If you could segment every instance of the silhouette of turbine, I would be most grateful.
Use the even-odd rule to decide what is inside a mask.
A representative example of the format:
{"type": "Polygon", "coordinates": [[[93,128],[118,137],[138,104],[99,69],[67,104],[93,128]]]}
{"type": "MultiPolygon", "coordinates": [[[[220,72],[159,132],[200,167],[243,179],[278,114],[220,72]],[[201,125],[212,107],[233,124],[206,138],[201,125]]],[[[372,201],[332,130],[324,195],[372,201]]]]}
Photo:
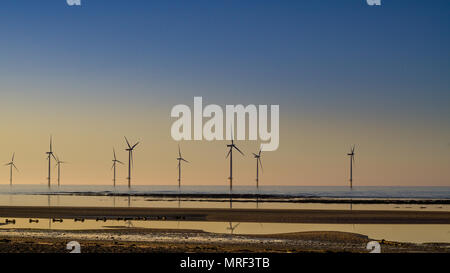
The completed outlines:
{"type": "Polygon", "coordinates": [[[263,171],[263,169],[261,161],[261,149],[258,154],[253,153],[254,157],[256,160],[256,188],[259,189],[259,166],[261,166],[261,171],[263,171]]]}
{"type": "Polygon", "coordinates": [[[128,178],[128,188],[132,187],[131,186],[131,168],[134,163],[133,162],[133,151],[135,148],[139,143],[140,142],[135,143],[134,145],[130,145],[130,144],[126,137],[124,137],[126,141],[128,148],[125,149],[129,154],[128,171],[128,175],[127,180],[128,178]]]}
{"type": "Polygon", "coordinates": [[[53,155],[52,146],[52,136],[50,136],[50,141],[49,152],[47,152],[45,153],[49,156],[47,157],[48,163],[48,186],[50,189],[51,183],[51,157],[52,157],[56,160],[57,160],[54,154],[53,155]]]}
{"type": "Polygon", "coordinates": [[[178,144],[178,153],[179,151],[178,155],[179,155],[177,159],[178,161],[178,172],[179,170],[178,177],[178,187],[180,191],[181,183],[181,161],[183,161],[187,163],[190,163],[182,157],[180,147],[178,144]]]}
{"type": "Polygon", "coordinates": [[[230,182],[230,194],[232,190],[232,182],[233,178],[232,173],[232,156],[233,148],[237,150],[237,151],[243,155],[245,154],[239,149],[239,148],[235,146],[233,138],[233,133],[231,133],[231,144],[227,144],[227,147],[229,147],[229,150],[227,155],[226,158],[230,157],[230,174],[229,178],[230,182]]]}
{"type": "Polygon", "coordinates": [[[117,160],[114,148],[113,149],[113,153],[114,159],[112,160],[113,162],[112,166],[113,172],[113,186],[116,187],[116,163],[120,163],[120,164],[124,165],[124,163],[118,160],[117,160]]]}
{"type": "Polygon", "coordinates": [[[16,170],[17,171],[19,171],[14,163],[14,161],[15,153],[13,153],[12,157],[11,162],[5,164],[5,166],[10,166],[10,186],[12,186],[12,176],[13,172],[12,170],[13,166],[16,170]]]}
{"type": "Polygon", "coordinates": [[[351,152],[346,155],[350,156],[350,187],[352,190],[353,173],[353,165],[355,162],[355,145],[353,145],[352,149],[351,147],[351,152]]]}
{"type": "Polygon", "coordinates": [[[56,164],[58,171],[57,181],[58,183],[58,187],[60,187],[60,165],[68,162],[61,161],[57,155],[56,157],[56,164]]]}

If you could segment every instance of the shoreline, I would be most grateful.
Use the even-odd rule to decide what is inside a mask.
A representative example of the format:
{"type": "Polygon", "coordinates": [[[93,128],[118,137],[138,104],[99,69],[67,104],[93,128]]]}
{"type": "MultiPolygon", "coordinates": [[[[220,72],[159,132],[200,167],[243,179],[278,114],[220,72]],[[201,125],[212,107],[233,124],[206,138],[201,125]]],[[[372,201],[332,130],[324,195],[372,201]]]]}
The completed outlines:
{"type": "Polygon", "coordinates": [[[153,208],[133,207],[129,208],[123,207],[67,207],[29,206],[0,206],[0,217],[35,218],[60,218],[64,219],[77,218],[95,219],[101,217],[107,219],[120,219],[118,218],[133,220],[171,220],[229,222],[255,222],[278,223],[290,223],[357,224],[450,224],[450,212],[426,211],[399,211],[365,210],[314,210],[306,209],[302,210],[298,209],[233,209],[211,208],[153,208]]]}

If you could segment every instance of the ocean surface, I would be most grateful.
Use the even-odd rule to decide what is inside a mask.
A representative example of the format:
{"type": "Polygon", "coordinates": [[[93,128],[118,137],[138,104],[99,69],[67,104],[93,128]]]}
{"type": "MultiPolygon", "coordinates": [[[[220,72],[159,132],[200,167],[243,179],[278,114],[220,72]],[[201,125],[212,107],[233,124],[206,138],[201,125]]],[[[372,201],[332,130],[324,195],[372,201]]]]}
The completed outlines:
{"type": "MultiPolygon", "coordinates": [[[[313,198],[369,198],[382,199],[386,198],[405,199],[450,199],[450,187],[388,187],[368,186],[354,187],[350,191],[350,187],[338,186],[261,186],[258,192],[254,186],[235,186],[233,189],[233,194],[257,194],[284,197],[313,198]]],[[[178,186],[133,186],[130,190],[125,186],[119,186],[115,188],[111,186],[104,186],[96,185],[92,186],[80,185],[66,185],[59,187],[53,185],[50,189],[45,185],[14,185],[11,187],[8,185],[0,185],[0,195],[48,195],[92,195],[96,196],[113,195],[119,194],[135,196],[150,196],[160,194],[178,194],[178,186]]],[[[181,186],[180,194],[197,194],[207,196],[209,195],[228,194],[230,189],[226,186],[181,186]]]]}

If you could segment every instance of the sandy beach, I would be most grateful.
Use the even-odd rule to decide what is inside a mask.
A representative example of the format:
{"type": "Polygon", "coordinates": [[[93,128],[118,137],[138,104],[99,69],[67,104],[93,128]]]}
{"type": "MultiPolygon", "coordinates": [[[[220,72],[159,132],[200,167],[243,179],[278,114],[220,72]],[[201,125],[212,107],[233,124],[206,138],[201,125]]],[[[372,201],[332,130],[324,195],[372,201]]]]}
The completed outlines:
{"type": "Polygon", "coordinates": [[[450,212],[420,211],[403,211],[337,210],[290,210],[268,209],[247,209],[191,208],[122,208],[100,207],[62,207],[8,206],[0,206],[0,217],[43,218],[85,218],[89,219],[102,218],[110,219],[125,218],[144,220],[179,220],[200,221],[243,222],[288,223],[330,223],[375,224],[450,224],[450,212]]]}
{"type": "Polygon", "coordinates": [[[102,229],[90,228],[75,230],[69,225],[67,229],[53,229],[49,227],[31,228],[18,225],[5,225],[0,231],[0,252],[69,252],[66,248],[67,242],[74,240],[81,244],[83,252],[125,253],[148,252],[226,252],[239,253],[268,252],[272,253],[325,252],[355,252],[360,253],[369,252],[366,248],[367,242],[375,240],[379,242],[384,252],[450,252],[450,243],[419,243],[388,241],[382,237],[374,238],[355,232],[329,231],[319,231],[260,234],[232,234],[209,232],[202,230],[200,226],[192,229],[147,228],[128,226],[122,226],[132,221],[181,222],[185,221],[198,222],[273,223],[362,224],[418,224],[429,226],[437,224],[450,224],[450,212],[424,211],[339,210],[314,210],[272,209],[166,208],[58,207],[14,206],[0,206],[0,217],[11,220],[46,219],[54,225],[62,218],[74,223],[75,219],[104,223],[102,229]],[[121,226],[112,226],[117,220],[124,221],[121,226]]]}
{"type": "MultiPolygon", "coordinates": [[[[12,230],[0,230],[0,253],[11,252],[21,253],[25,252],[42,253],[67,253],[66,244],[74,240],[80,242],[82,253],[138,253],[142,252],[185,253],[228,253],[303,253],[307,252],[330,253],[336,252],[365,253],[369,252],[366,248],[367,243],[372,240],[366,236],[353,233],[323,231],[265,235],[228,235],[207,233],[199,230],[168,230],[146,229],[119,229],[104,231],[93,230],[79,231],[12,230]]],[[[423,244],[403,243],[379,240],[383,253],[414,252],[435,253],[450,252],[450,244],[423,244]]]]}

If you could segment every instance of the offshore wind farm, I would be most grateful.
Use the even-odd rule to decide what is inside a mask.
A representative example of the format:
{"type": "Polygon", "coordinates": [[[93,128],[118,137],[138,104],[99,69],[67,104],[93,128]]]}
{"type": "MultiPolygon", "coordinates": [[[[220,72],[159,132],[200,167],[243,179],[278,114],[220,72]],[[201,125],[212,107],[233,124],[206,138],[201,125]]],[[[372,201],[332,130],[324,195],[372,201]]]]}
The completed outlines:
{"type": "Polygon", "coordinates": [[[84,252],[217,252],[222,253],[261,252],[349,252],[368,253],[368,246],[379,245],[382,252],[450,252],[450,92],[450,25],[448,21],[449,1],[412,1],[406,5],[397,0],[371,6],[375,1],[238,1],[114,1],[107,5],[99,1],[30,1],[25,6],[18,0],[2,3],[0,28],[5,37],[0,44],[0,91],[1,95],[0,174],[0,252],[67,252],[66,243],[77,241],[84,252]]]}

